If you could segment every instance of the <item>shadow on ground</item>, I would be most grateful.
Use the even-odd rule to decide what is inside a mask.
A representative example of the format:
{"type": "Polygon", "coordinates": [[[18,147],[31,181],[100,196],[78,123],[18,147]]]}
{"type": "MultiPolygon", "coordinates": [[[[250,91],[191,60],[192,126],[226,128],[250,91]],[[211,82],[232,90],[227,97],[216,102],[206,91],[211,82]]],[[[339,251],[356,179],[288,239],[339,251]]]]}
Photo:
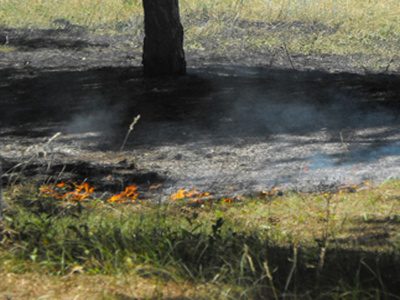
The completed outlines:
{"type": "Polygon", "coordinates": [[[395,129],[375,132],[374,128],[391,127],[398,124],[397,111],[400,107],[398,100],[400,78],[393,75],[382,75],[330,74],[317,71],[306,72],[234,66],[214,66],[190,69],[188,78],[142,79],[140,68],[107,68],[79,71],[2,70],[0,123],[4,134],[41,135],[38,129],[48,124],[56,129],[42,132],[43,136],[49,135],[58,128],[64,128],[69,133],[114,130],[116,135],[123,133],[137,114],[141,114],[141,121],[135,129],[134,144],[151,144],[180,143],[192,140],[206,140],[213,136],[210,142],[229,142],[237,138],[251,138],[264,139],[273,134],[307,135],[315,131],[338,132],[354,129],[373,129],[367,138],[380,140],[391,135],[395,129]],[[168,131],[163,132],[166,126],[168,131]]]}

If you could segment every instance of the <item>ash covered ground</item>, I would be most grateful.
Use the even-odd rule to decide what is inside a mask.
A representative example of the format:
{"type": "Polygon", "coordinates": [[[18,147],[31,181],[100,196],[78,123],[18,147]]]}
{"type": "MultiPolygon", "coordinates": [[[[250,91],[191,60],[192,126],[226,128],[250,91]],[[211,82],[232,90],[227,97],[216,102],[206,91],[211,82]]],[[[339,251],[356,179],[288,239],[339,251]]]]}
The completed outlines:
{"type": "Polygon", "coordinates": [[[292,57],[290,61],[281,60],[272,65],[267,53],[247,53],[239,56],[215,57],[211,53],[187,52],[188,76],[183,78],[145,79],[141,77],[140,54],[121,46],[129,39],[128,35],[108,37],[58,30],[51,33],[39,30],[30,34],[3,28],[17,50],[0,53],[0,127],[0,154],[4,167],[6,182],[29,180],[51,181],[60,180],[87,180],[103,191],[117,191],[131,184],[138,184],[144,191],[153,184],[163,183],[162,194],[166,196],[180,189],[196,189],[201,192],[240,194],[250,194],[279,187],[284,190],[321,191],[342,185],[357,184],[367,181],[378,183],[390,178],[400,178],[400,132],[399,107],[400,77],[396,72],[381,74],[365,74],[359,70],[347,66],[347,57],[330,56],[310,57],[298,55],[292,57]],[[140,113],[141,117],[128,137],[126,144],[121,148],[132,120],[140,113]]]}

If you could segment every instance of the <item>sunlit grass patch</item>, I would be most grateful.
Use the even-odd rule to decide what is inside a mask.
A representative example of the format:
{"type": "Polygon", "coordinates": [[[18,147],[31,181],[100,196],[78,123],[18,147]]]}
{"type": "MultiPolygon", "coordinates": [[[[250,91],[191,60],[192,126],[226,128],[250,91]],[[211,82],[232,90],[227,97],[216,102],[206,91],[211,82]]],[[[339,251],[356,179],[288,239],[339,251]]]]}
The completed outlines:
{"type": "MultiPolygon", "coordinates": [[[[306,1],[302,0],[284,1],[273,0],[269,1],[258,0],[248,1],[205,1],[186,0],[180,2],[182,19],[185,30],[185,45],[187,49],[207,50],[223,54],[232,51],[245,51],[249,49],[268,52],[284,47],[290,51],[307,54],[322,53],[345,55],[360,53],[377,56],[375,59],[355,58],[354,64],[364,65],[373,69],[378,69],[386,66],[390,60],[398,56],[400,2],[392,0],[372,1],[340,0],[306,1]]],[[[18,1],[2,0],[0,7],[0,15],[1,25],[11,27],[37,27],[42,28],[57,27],[57,20],[65,20],[73,24],[85,26],[93,30],[110,32],[124,30],[143,31],[143,17],[142,4],[140,0],[108,1],[103,0],[63,1],[39,0],[35,1],[22,0],[18,1]]]]}
{"type": "Polygon", "coordinates": [[[348,1],[252,1],[251,5],[245,1],[236,3],[238,8],[222,9],[215,2],[212,9],[205,5],[198,4],[197,10],[201,13],[188,12],[187,18],[183,15],[186,32],[186,40],[188,49],[209,50],[227,55],[235,51],[244,52],[248,50],[259,51],[284,57],[286,52],[279,49],[284,49],[293,54],[298,53],[307,55],[332,54],[351,57],[355,66],[375,71],[387,70],[390,66],[396,68],[392,63],[398,55],[399,27],[398,17],[400,10],[399,2],[387,1],[371,2],[348,1]]]}
{"type": "Polygon", "coordinates": [[[32,27],[47,28],[54,25],[54,21],[58,19],[64,19],[76,25],[82,25],[90,27],[101,27],[110,24],[116,24],[121,21],[127,21],[136,14],[141,13],[141,1],[121,1],[91,0],[52,1],[50,0],[22,0],[16,1],[2,0],[0,3],[0,18],[3,25],[11,27],[32,27]]]}
{"type": "Polygon", "coordinates": [[[90,300],[105,299],[129,299],[133,297],[140,299],[178,298],[185,297],[192,299],[203,295],[207,296],[218,295],[215,288],[203,285],[194,286],[188,282],[183,282],[165,281],[143,276],[139,276],[133,272],[125,274],[113,275],[115,276],[96,274],[89,275],[81,273],[78,267],[71,269],[70,273],[62,277],[57,277],[46,274],[39,274],[36,272],[30,272],[19,274],[0,271],[0,275],[2,279],[0,283],[0,296],[13,299],[42,298],[60,299],[81,298],[90,300]]]}
{"type": "Polygon", "coordinates": [[[0,46],[0,53],[2,52],[4,53],[16,51],[16,48],[12,46],[4,45],[5,46],[0,46]]]}

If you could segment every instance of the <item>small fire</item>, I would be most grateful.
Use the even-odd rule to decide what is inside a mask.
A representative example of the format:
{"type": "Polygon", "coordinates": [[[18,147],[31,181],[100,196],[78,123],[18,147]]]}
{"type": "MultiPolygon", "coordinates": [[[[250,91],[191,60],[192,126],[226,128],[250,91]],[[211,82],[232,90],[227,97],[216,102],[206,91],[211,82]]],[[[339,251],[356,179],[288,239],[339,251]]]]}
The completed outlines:
{"type": "Polygon", "coordinates": [[[45,196],[52,197],[59,199],[63,199],[76,201],[80,201],[88,198],[93,195],[95,188],[89,186],[89,184],[85,182],[79,185],[77,182],[66,183],[68,182],[60,182],[55,187],[51,186],[47,186],[40,188],[40,193],[45,196]]]}
{"type": "Polygon", "coordinates": [[[78,201],[83,200],[91,196],[92,196],[93,193],[95,188],[94,187],[90,187],[87,183],[83,183],[82,185],[75,185],[75,190],[70,192],[67,192],[63,197],[63,198],[71,200],[78,201]]]}
{"type": "Polygon", "coordinates": [[[208,198],[213,196],[209,193],[208,192],[204,193],[200,193],[195,189],[193,189],[189,191],[184,189],[180,189],[177,193],[171,195],[171,200],[180,200],[184,199],[193,198],[193,202],[195,202],[202,198],[208,198]]]}
{"type": "Polygon", "coordinates": [[[40,188],[40,194],[45,196],[52,197],[59,199],[61,198],[61,197],[60,193],[56,192],[53,188],[52,186],[45,186],[40,188]]]}
{"type": "Polygon", "coordinates": [[[279,186],[277,187],[276,187],[270,191],[263,191],[258,194],[258,198],[261,199],[263,199],[277,195],[277,194],[281,189],[281,187],[279,186]]]}
{"type": "Polygon", "coordinates": [[[176,193],[171,195],[171,200],[178,200],[186,198],[187,190],[181,189],[176,193]]]}
{"type": "Polygon", "coordinates": [[[130,201],[136,202],[134,201],[139,197],[139,193],[136,192],[137,188],[137,186],[133,185],[132,186],[126,187],[124,191],[120,193],[113,196],[106,201],[109,202],[120,203],[124,203],[130,201]]]}
{"type": "Polygon", "coordinates": [[[222,201],[220,202],[225,203],[235,203],[235,200],[231,197],[227,198],[222,199],[222,201]]]}
{"type": "Polygon", "coordinates": [[[353,184],[351,185],[349,184],[351,180],[349,179],[350,180],[346,180],[344,184],[338,186],[338,189],[337,194],[350,193],[354,193],[358,191],[359,190],[365,189],[366,187],[370,186],[370,182],[368,181],[362,182],[359,184],[353,184]]]}
{"type": "Polygon", "coordinates": [[[235,203],[239,201],[245,201],[245,198],[241,195],[240,195],[236,197],[221,198],[217,198],[209,192],[201,193],[194,189],[189,191],[184,189],[180,189],[177,193],[173,194],[172,193],[171,200],[187,200],[192,203],[197,204],[204,204],[209,203],[207,204],[216,203],[235,203]]]}
{"type": "MultiPolygon", "coordinates": [[[[79,184],[76,182],[61,182],[57,184],[45,186],[40,188],[40,193],[42,196],[74,201],[81,201],[93,197],[96,188],[92,187],[86,182],[79,184]]],[[[215,203],[234,203],[246,201],[246,198],[241,195],[233,197],[228,195],[224,197],[216,197],[209,192],[201,193],[194,189],[191,190],[181,189],[176,193],[171,195],[170,199],[173,201],[178,200],[184,200],[190,203],[198,204],[215,203]]],[[[133,185],[125,188],[125,190],[120,193],[113,196],[106,200],[106,202],[120,203],[133,202],[145,202],[145,200],[138,200],[139,194],[137,185],[133,185]]],[[[342,185],[339,185],[335,191],[323,192],[330,194],[336,193],[339,194],[355,192],[370,185],[369,180],[360,184],[349,185],[350,179],[342,185]]],[[[269,191],[263,191],[258,194],[258,199],[264,199],[283,194],[280,186],[279,186],[269,191]]],[[[158,190],[162,185],[160,184],[150,186],[149,190],[158,190]]],[[[146,200],[146,202],[151,202],[151,200],[146,200]]]]}

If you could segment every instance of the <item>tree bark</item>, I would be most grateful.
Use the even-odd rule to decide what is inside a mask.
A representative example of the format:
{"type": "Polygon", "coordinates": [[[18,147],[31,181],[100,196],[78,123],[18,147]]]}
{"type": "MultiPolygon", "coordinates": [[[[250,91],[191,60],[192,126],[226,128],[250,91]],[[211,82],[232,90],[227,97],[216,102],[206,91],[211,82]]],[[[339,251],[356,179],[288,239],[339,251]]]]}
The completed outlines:
{"type": "Polygon", "coordinates": [[[183,27],[180,21],[179,8],[179,0],[143,0],[144,15],[145,33],[143,52],[143,57],[144,75],[149,77],[177,75],[186,75],[186,65],[185,56],[183,48],[183,37],[184,39],[183,27]]]}
{"type": "MultiPolygon", "coordinates": [[[[0,222],[4,220],[3,219],[3,210],[5,207],[5,203],[2,194],[2,164],[0,160],[0,222]]],[[[2,225],[0,224],[0,229],[2,225]]]]}

